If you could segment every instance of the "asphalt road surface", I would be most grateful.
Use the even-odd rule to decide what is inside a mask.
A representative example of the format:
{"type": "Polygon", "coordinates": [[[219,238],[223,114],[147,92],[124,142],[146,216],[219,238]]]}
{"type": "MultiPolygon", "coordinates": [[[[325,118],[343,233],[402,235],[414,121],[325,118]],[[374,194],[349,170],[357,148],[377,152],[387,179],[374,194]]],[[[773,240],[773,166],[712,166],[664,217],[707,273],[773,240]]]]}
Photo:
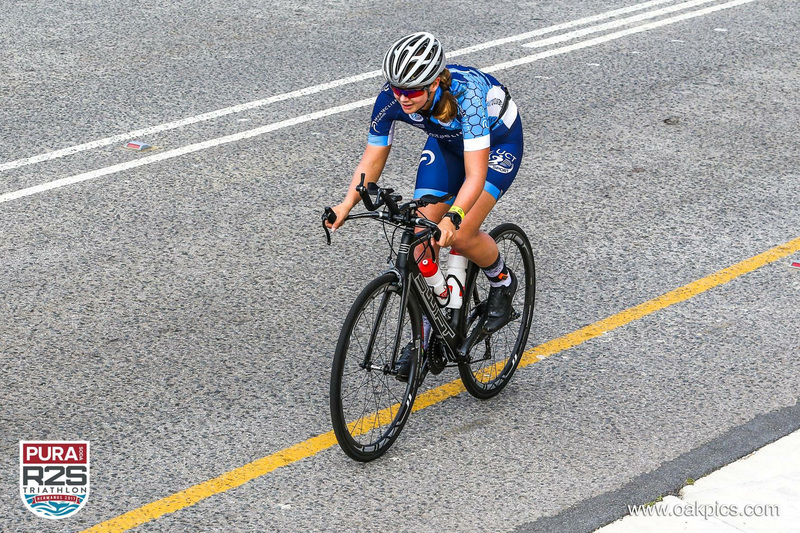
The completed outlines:
{"type": "MultiPolygon", "coordinates": [[[[111,520],[98,530],[191,531],[590,531],[685,483],[800,426],[795,408],[800,380],[800,271],[789,266],[800,257],[800,133],[800,8],[794,0],[469,2],[345,1],[70,3],[33,0],[5,5],[0,27],[0,263],[0,528],[4,531],[79,531],[111,520]],[[323,437],[329,432],[328,382],[333,349],[345,314],[361,287],[383,270],[388,250],[376,225],[349,223],[326,245],[318,222],[321,209],[340,200],[363,148],[382,55],[393,39],[421,28],[437,34],[458,63],[487,68],[511,89],[525,126],[523,169],[486,224],[514,221],[530,235],[537,261],[537,295],[530,349],[557,339],[777,247],[771,257],[707,290],[671,299],[662,307],[521,368],[503,394],[485,403],[461,393],[414,413],[394,447],[376,463],[356,464],[323,437]],[[88,440],[91,444],[90,496],[85,507],[70,519],[46,521],[26,510],[18,493],[20,440],[88,440]],[[278,455],[286,464],[261,475],[246,464],[278,455]],[[205,483],[230,472],[253,478],[235,487],[205,483]],[[169,508],[152,503],[194,487],[169,508]],[[134,139],[154,146],[143,153],[123,148],[134,139]],[[306,458],[283,451],[306,443],[306,458]]],[[[383,182],[410,196],[423,135],[400,126],[383,182]]],[[[425,382],[432,389],[458,378],[449,370],[425,382]]]]}

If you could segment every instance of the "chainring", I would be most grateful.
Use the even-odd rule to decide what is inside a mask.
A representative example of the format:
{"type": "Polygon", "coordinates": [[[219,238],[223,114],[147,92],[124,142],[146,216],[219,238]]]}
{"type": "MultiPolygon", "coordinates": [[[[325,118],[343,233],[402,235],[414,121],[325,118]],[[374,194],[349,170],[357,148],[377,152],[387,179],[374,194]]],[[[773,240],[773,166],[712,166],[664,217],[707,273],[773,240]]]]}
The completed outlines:
{"type": "Polygon", "coordinates": [[[447,364],[443,342],[437,337],[431,339],[428,349],[428,363],[429,369],[432,374],[437,375],[443,371],[447,364]]]}

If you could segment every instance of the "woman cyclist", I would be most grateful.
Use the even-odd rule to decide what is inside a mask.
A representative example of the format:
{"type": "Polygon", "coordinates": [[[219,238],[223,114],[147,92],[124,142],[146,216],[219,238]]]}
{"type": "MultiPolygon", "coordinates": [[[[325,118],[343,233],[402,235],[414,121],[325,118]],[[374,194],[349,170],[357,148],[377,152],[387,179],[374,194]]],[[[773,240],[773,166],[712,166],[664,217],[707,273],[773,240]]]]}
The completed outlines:
{"type": "Polygon", "coordinates": [[[365,182],[377,182],[390,152],[396,121],[404,122],[423,130],[428,136],[418,167],[414,198],[429,194],[440,196],[450,193],[456,195],[453,201],[425,206],[419,212],[429,219],[437,221],[441,236],[436,245],[451,247],[483,269],[491,285],[488,301],[488,310],[483,327],[489,334],[495,332],[510,320],[511,302],[517,287],[516,277],[505,265],[494,240],[480,228],[488,213],[513,182],[522,159],[523,143],[521,120],[507,90],[493,77],[474,68],[445,64],[445,55],[440,42],[430,33],[418,32],[395,41],[385,55],[382,70],[386,81],[374,105],[367,146],[355,171],[345,199],[333,209],[337,217],[330,227],[336,230],[361,198],[355,188],[361,181],[361,174],[365,174],[365,182]]]}

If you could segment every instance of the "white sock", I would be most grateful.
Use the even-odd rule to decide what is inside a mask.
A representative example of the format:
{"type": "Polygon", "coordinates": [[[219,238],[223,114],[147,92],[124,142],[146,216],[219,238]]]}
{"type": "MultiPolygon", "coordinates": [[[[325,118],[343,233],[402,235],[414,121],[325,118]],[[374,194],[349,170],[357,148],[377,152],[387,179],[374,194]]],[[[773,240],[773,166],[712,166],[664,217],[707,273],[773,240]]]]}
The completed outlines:
{"type": "Polygon", "coordinates": [[[510,272],[506,269],[505,262],[499,254],[497,260],[490,266],[482,269],[485,274],[486,275],[491,287],[509,286],[511,283],[511,277],[510,272]]]}

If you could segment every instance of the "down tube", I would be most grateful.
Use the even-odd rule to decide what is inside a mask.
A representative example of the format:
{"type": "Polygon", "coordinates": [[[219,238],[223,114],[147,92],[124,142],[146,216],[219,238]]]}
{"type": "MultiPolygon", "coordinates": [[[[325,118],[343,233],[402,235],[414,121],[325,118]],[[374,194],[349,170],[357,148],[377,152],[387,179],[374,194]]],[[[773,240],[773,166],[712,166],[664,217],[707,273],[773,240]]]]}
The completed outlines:
{"type": "Polygon", "coordinates": [[[463,340],[463,336],[452,328],[443,312],[439,306],[435,296],[427,284],[422,274],[416,271],[413,271],[408,273],[410,282],[414,286],[411,289],[418,300],[425,314],[438,333],[452,349],[458,346],[463,340]]]}

